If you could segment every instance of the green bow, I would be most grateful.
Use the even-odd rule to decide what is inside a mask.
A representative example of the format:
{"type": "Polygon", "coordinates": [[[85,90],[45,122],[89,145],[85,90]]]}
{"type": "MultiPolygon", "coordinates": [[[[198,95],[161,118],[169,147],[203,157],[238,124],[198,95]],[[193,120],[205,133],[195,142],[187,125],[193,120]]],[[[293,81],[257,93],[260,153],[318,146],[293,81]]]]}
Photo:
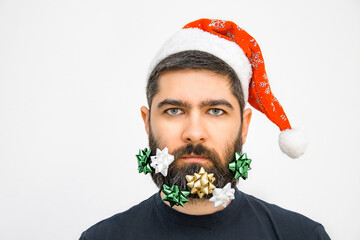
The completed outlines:
{"type": "Polygon", "coordinates": [[[139,173],[144,172],[144,174],[151,173],[152,171],[151,166],[150,168],[150,163],[148,161],[151,151],[152,150],[147,150],[147,148],[143,149],[145,150],[139,150],[139,154],[136,155],[136,157],[138,161],[138,169],[139,173]]]}
{"type": "Polygon", "coordinates": [[[235,161],[230,163],[229,164],[229,169],[234,172],[235,172],[235,179],[237,179],[240,177],[242,177],[245,181],[248,177],[248,170],[251,170],[250,164],[252,160],[247,158],[247,157],[246,153],[245,153],[241,155],[237,152],[235,154],[235,161]]]}
{"type": "Polygon", "coordinates": [[[184,203],[188,202],[189,201],[187,198],[187,196],[191,193],[188,191],[180,191],[178,186],[176,185],[172,185],[174,186],[170,187],[165,184],[163,186],[163,193],[166,195],[161,199],[169,202],[171,207],[172,207],[175,205],[184,207],[184,203]]]}

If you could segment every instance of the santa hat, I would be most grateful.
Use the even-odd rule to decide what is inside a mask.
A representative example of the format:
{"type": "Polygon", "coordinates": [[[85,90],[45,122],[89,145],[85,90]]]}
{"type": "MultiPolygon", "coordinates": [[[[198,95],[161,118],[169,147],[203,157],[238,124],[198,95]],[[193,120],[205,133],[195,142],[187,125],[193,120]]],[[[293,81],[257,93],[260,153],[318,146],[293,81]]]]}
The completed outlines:
{"type": "Polygon", "coordinates": [[[234,23],[229,21],[210,19],[200,19],[186,25],[165,43],[151,64],[151,70],[163,59],[172,54],[189,50],[197,50],[209,53],[221,59],[229,65],[236,73],[240,80],[245,100],[249,102],[251,106],[263,113],[270,120],[278,126],[281,132],[279,136],[279,141],[280,149],[291,158],[298,158],[304,153],[306,146],[305,135],[300,131],[292,129],[288,119],[282,107],[271,91],[265,69],[264,60],[259,45],[254,38],[241,28],[234,23]]]}

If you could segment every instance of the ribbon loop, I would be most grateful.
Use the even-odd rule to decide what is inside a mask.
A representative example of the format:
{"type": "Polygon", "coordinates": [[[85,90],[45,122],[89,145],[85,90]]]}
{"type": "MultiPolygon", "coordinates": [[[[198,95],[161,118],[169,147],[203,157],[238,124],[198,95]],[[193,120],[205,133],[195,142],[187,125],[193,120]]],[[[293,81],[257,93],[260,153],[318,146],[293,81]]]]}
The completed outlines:
{"type": "Polygon", "coordinates": [[[170,187],[165,184],[163,186],[163,192],[165,195],[162,199],[163,201],[167,201],[169,202],[171,207],[175,206],[173,205],[180,206],[184,207],[184,203],[188,202],[189,201],[187,198],[187,196],[191,193],[188,191],[180,191],[179,187],[176,185],[172,185],[174,186],[170,187]]]}
{"type": "Polygon", "coordinates": [[[150,168],[149,158],[151,151],[152,150],[147,150],[147,148],[146,148],[142,150],[140,149],[138,154],[136,156],[138,163],[138,169],[139,173],[144,172],[145,176],[147,173],[151,173],[152,171],[151,166],[150,168]]]}
{"type": "Polygon", "coordinates": [[[200,170],[198,173],[194,173],[194,175],[186,175],[187,185],[187,186],[191,188],[191,194],[198,194],[199,198],[201,198],[206,194],[211,194],[213,189],[215,189],[215,187],[213,184],[214,180],[215,182],[215,177],[213,177],[214,173],[208,174],[202,166],[200,170]]]}
{"type": "Polygon", "coordinates": [[[237,152],[235,154],[235,161],[229,163],[229,169],[235,173],[235,179],[237,179],[240,177],[242,177],[245,181],[248,177],[248,170],[251,170],[250,164],[252,161],[252,160],[247,158],[247,154],[245,153],[241,155],[237,152]]]}

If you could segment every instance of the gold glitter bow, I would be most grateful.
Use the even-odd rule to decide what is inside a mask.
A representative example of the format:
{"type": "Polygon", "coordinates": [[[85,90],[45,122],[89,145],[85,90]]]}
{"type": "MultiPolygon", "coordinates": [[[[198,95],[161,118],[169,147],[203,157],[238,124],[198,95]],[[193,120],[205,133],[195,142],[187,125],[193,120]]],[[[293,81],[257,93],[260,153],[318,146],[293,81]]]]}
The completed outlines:
{"type": "Polygon", "coordinates": [[[215,189],[215,187],[213,184],[214,180],[215,182],[215,177],[213,177],[213,173],[208,174],[202,166],[199,172],[194,174],[195,175],[186,175],[187,184],[191,189],[191,194],[198,194],[199,198],[202,198],[204,194],[211,194],[213,189],[215,189]]]}

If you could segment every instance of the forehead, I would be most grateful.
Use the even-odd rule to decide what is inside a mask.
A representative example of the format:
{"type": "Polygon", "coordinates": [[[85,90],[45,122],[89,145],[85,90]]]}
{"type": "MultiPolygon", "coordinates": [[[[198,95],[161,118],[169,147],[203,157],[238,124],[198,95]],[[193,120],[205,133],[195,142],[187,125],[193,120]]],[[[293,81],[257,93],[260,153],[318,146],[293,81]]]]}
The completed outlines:
{"type": "Polygon", "coordinates": [[[195,104],[204,100],[217,99],[224,99],[229,101],[236,105],[237,100],[234,94],[232,93],[229,79],[225,76],[213,72],[208,70],[203,70],[186,69],[182,70],[178,70],[165,72],[160,75],[158,89],[159,87],[158,93],[154,96],[153,103],[154,104],[167,98],[183,100],[195,104]]]}

